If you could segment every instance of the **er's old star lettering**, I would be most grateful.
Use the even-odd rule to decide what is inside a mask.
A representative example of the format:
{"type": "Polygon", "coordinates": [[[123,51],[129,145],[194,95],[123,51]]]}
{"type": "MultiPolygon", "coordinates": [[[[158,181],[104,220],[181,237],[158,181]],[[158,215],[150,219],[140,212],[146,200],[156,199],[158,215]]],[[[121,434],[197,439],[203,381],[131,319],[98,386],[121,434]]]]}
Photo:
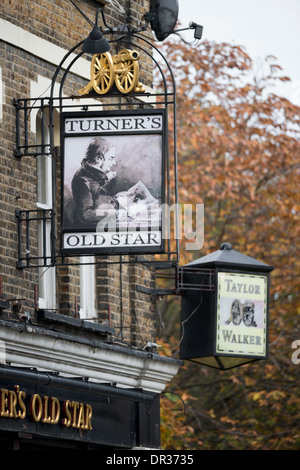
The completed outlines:
{"type": "Polygon", "coordinates": [[[0,419],[5,418],[9,418],[17,420],[24,420],[29,417],[30,422],[39,423],[46,425],[53,425],[60,424],[66,428],[72,428],[84,431],[88,431],[92,430],[92,420],[93,410],[90,404],[78,402],[73,400],[64,400],[62,403],[57,397],[42,395],[35,393],[28,397],[24,391],[20,390],[20,386],[16,385],[13,390],[2,388],[0,390],[0,419]]]}

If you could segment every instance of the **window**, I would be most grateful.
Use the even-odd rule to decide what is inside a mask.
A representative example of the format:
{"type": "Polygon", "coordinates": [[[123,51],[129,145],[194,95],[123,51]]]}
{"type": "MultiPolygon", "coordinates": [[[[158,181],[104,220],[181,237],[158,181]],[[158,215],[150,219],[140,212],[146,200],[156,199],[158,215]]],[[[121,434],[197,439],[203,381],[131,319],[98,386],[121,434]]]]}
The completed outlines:
{"type": "MultiPolygon", "coordinates": [[[[43,210],[52,209],[52,156],[45,154],[37,156],[37,207],[43,210]]],[[[38,300],[40,309],[56,309],[56,277],[55,268],[48,266],[39,268],[39,298],[38,300]]],[[[43,224],[42,220],[38,224],[38,244],[39,256],[50,255],[50,243],[51,223],[49,219],[43,224]]],[[[37,113],[37,120],[36,124],[37,134],[37,142],[41,144],[43,135],[43,144],[49,144],[49,128],[47,119],[41,119],[41,115],[37,113]]],[[[46,146],[45,151],[49,148],[46,146]]]]}
{"type": "Polygon", "coordinates": [[[86,264],[89,263],[94,263],[94,256],[89,256],[87,257],[81,257],[80,260],[80,318],[87,320],[93,320],[96,318],[95,299],[95,264],[86,264]]]}
{"type": "MultiPolygon", "coordinates": [[[[52,157],[48,154],[50,139],[48,113],[44,110],[43,117],[41,111],[36,114],[36,117],[32,112],[31,121],[31,128],[36,130],[36,141],[40,145],[40,149],[44,148],[45,153],[36,157],[37,183],[37,208],[46,211],[52,209],[52,157]]],[[[97,317],[97,311],[95,307],[96,295],[95,264],[94,266],[94,256],[80,257],[80,318],[87,320],[95,320],[97,317]]],[[[51,267],[49,262],[49,266],[44,266],[39,268],[39,292],[38,305],[40,309],[57,309],[56,267],[51,267]]],[[[49,219],[44,225],[40,220],[38,228],[38,244],[39,256],[44,256],[44,247],[46,244],[46,255],[50,257],[51,229],[51,223],[49,219]]],[[[41,96],[41,91],[47,90],[49,87],[48,81],[39,75],[37,84],[32,83],[32,97],[38,94],[41,96]]],[[[54,109],[54,145],[59,146],[60,141],[59,134],[60,124],[59,113],[54,109]]]]}
{"type": "Polygon", "coordinates": [[[3,105],[3,96],[4,90],[3,90],[2,73],[2,69],[0,66],[0,120],[2,120],[3,114],[3,109],[2,111],[3,105]]]}

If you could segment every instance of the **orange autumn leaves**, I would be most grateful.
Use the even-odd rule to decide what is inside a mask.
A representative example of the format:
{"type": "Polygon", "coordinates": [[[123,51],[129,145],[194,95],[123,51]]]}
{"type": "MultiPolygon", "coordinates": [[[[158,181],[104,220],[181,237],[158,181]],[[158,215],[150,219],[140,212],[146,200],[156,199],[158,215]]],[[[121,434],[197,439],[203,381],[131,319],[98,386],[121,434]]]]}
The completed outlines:
{"type": "MultiPolygon", "coordinates": [[[[205,231],[204,246],[200,252],[181,252],[180,265],[219,248],[222,242],[229,241],[235,249],[275,267],[271,277],[270,314],[269,330],[270,352],[268,361],[222,373],[196,366],[185,365],[172,384],[174,391],[187,393],[191,409],[189,418],[182,418],[172,425],[176,432],[173,436],[173,444],[196,448],[236,448],[271,449],[294,448],[300,444],[299,425],[300,415],[299,368],[291,363],[291,345],[293,340],[300,339],[299,317],[300,313],[299,291],[300,253],[300,111],[299,107],[276,94],[276,82],[288,80],[273,57],[269,57],[257,68],[243,47],[203,41],[196,49],[181,43],[164,43],[163,52],[172,67],[177,87],[177,108],[179,203],[205,204],[205,231]]],[[[179,413],[178,406],[163,405],[164,435],[168,435],[168,418],[172,422],[171,413],[179,413]]],[[[178,337],[179,321],[165,338],[166,342],[178,337]]],[[[166,448],[172,448],[170,431],[166,448]]],[[[177,313],[169,309],[171,316],[177,313]]]]}

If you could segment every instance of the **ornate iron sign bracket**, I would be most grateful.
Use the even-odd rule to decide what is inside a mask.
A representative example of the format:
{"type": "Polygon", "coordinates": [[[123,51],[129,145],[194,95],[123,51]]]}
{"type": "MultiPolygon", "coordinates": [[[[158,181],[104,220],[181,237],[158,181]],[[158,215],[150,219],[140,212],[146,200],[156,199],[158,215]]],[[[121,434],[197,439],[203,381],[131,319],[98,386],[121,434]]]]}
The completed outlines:
{"type": "MultiPolygon", "coordinates": [[[[80,264],[77,260],[61,253],[58,242],[59,238],[57,230],[59,210],[57,199],[57,187],[56,148],[54,142],[54,113],[62,114],[77,111],[95,112],[107,109],[111,112],[123,110],[164,110],[165,118],[170,128],[166,127],[166,143],[170,132],[174,141],[172,155],[167,144],[164,149],[165,159],[164,184],[165,192],[164,199],[166,203],[178,205],[177,170],[176,88],[172,71],[165,57],[146,37],[133,33],[120,36],[120,32],[109,30],[112,37],[110,44],[114,44],[121,51],[114,55],[107,53],[93,56],[91,63],[91,78],[88,84],[79,90],[77,94],[66,98],[62,93],[67,78],[72,72],[72,67],[82,55],[82,50],[76,54],[76,50],[82,45],[83,40],[75,46],[66,54],[53,75],[49,97],[31,99],[27,98],[14,100],[16,115],[16,146],[14,154],[16,158],[35,157],[48,154],[52,159],[52,208],[48,209],[16,210],[18,225],[18,254],[17,267],[21,269],[25,268],[80,264]],[[149,88],[140,82],[140,58],[150,58],[162,84],[159,92],[149,88]],[[33,142],[30,127],[30,117],[33,110],[39,111],[41,143],[33,142]],[[31,235],[38,221],[42,231],[42,249],[40,253],[31,245],[33,240],[31,235]],[[58,96],[54,96],[54,88],[60,76],[58,96]],[[51,230],[47,234],[44,229],[46,220],[51,224],[51,230]],[[43,132],[47,124],[50,137],[48,141],[43,132]],[[74,52],[74,59],[65,67],[66,62],[74,52]],[[151,52],[153,46],[156,51],[155,58],[151,52]],[[156,60],[157,55],[161,61],[156,60]]],[[[167,266],[171,268],[179,262],[179,240],[167,239],[165,252],[162,256],[167,266]]],[[[96,256],[95,264],[120,263],[119,255],[115,260],[108,260],[103,256],[96,256]]],[[[126,263],[139,263],[137,256],[130,256],[126,263]]],[[[178,217],[175,216],[175,225],[178,217]]]]}

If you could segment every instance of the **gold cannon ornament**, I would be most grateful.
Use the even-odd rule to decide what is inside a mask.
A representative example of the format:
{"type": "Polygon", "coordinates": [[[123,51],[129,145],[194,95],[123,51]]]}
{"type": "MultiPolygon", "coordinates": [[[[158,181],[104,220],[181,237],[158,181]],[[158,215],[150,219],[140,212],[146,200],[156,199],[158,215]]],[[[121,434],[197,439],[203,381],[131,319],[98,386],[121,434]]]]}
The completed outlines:
{"type": "Polygon", "coordinates": [[[110,91],[114,84],[121,93],[126,94],[132,92],[145,92],[144,86],[138,81],[139,77],[139,53],[136,51],[128,49],[122,49],[118,54],[112,55],[108,52],[94,55],[91,62],[91,80],[87,85],[78,91],[80,95],[88,95],[93,89],[97,94],[104,95],[110,91]]]}

